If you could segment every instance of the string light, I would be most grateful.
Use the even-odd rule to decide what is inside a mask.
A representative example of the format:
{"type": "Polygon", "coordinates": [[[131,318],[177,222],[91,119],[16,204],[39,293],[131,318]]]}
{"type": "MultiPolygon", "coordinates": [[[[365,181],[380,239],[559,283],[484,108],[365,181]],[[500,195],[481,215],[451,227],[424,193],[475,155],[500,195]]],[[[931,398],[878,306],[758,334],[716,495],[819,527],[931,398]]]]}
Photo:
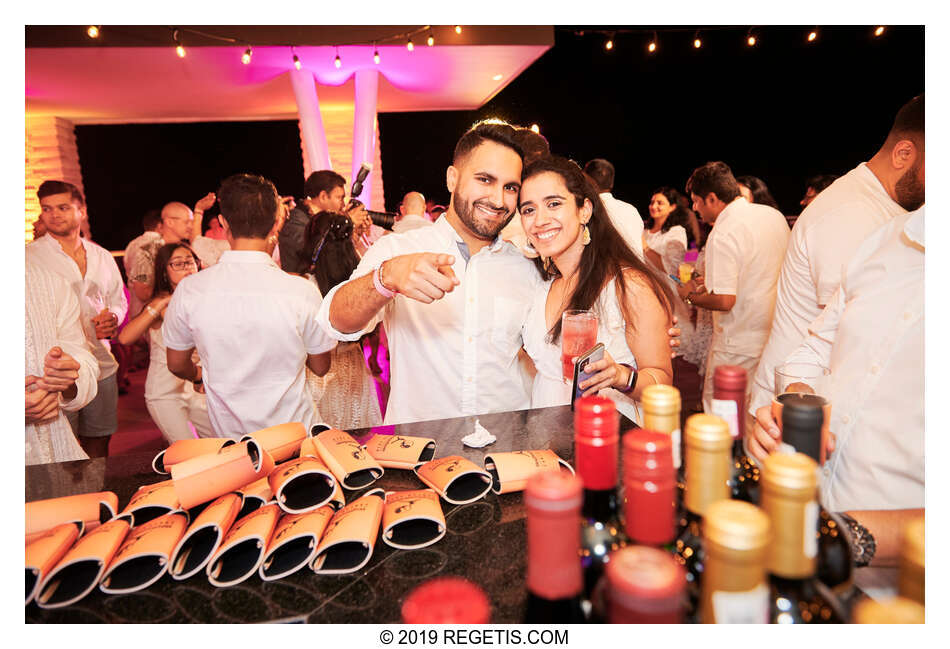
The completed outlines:
{"type": "Polygon", "coordinates": [[[334,60],[334,66],[339,70],[342,66],[342,62],[337,48],[336,52],[336,56],[334,60]]]}
{"type": "Polygon", "coordinates": [[[380,56],[375,41],[374,43],[374,55],[373,57],[374,63],[378,65],[380,62],[380,56]]]}
{"type": "Polygon", "coordinates": [[[462,26],[460,25],[456,25],[455,28],[455,33],[457,34],[461,34],[462,30],[462,26]]]}
{"type": "Polygon", "coordinates": [[[252,54],[252,48],[249,46],[245,51],[242,56],[242,64],[247,65],[251,62],[252,54]]]}
{"type": "Polygon", "coordinates": [[[410,37],[407,42],[407,50],[411,52],[412,50],[413,52],[414,46],[411,37],[410,37]]]}
{"type": "Polygon", "coordinates": [[[699,36],[699,32],[698,29],[694,36],[693,46],[696,50],[697,49],[701,48],[702,44],[702,42],[699,36]]]}
{"type": "Polygon", "coordinates": [[[100,30],[99,26],[93,25],[88,27],[87,34],[90,38],[94,39],[98,38],[99,34],[100,34],[100,30]]]}
{"type": "Polygon", "coordinates": [[[614,35],[610,34],[608,37],[607,41],[605,43],[605,49],[609,51],[613,49],[614,45],[614,43],[613,39],[614,35]]]}
{"type": "Polygon", "coordinates": [[[430,33],[427,39],[427,45],[430,47],[434,46],[435,42],[434,36],[430,33]]]}
{"type": "Polygon", "coordinates": [[[658,40],[656,32],[654,32],[653,39],[648,45],[647,49],[649,53],[655,52],[657,48],[657,40],[658,40]]]}
{"type": "Polygon", "coordinates": [[[885,31],[885,27],[883,26],[879,26],[875,29],[874,34],[875,37],[880,37],[884,32],[885,31]]]}
{"type": "Polygon", "coordinates": [[[301,68],[301,64],[300,60],[293,47],[292,46],[293,58],[293,64],[295,68],[295,69],[300,70],[301,68]]]}
{"type": "Polygon", "coordinates": [[[173,32],[173,38],[176,43],[176,52],[179,58],[185,58],[186,54],[185,50],[181,43],[179,36],[179,32],[176,28],[173,32]]]}
{"type": "Polygon", "coordinates": [[[747,37],[746,42],[749,47],[755,46],[757,42],[757,39],[753,32],[751,27],[747,33],[747,37]]]}
{"type": "Polygon", "coordinates": [[[817,27],[809,33],[807,37],[807,42],[812,42],[816,40],[818,35],[817,31],[817,27]]]}

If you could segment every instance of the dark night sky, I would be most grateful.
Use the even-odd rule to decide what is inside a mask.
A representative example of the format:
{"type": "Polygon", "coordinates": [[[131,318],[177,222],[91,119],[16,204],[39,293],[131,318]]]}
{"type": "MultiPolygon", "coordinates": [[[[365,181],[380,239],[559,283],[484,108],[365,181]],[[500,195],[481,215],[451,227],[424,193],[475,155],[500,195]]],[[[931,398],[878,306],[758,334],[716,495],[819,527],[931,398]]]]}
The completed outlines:
{"type": "MultiPolygon", "coordinates": [[[[766,181],[784,213],[797,214],[805,177],[819,173],[845,173],[878,149],[900,105],[924,90],[924,27],[890,27],[881,39],[872,39],[870,27],[824,27],[816,43],[806,44],[807,27],[761,27],[756,48],[744,46],[745,28],[705,30],[701,50],[692,48],[694,28],[660,33],[658,52],[646,54],[647,34],[617,34],[613,52],[603,50],[604,37],[589,33],[581,38],[565,27],[556,29],[555,46],[480,110],[381,114],[379,118],[386,205],[393,210],[404,192],[415,189],[443,203],[449,199],[443,180],[455,141],[471,123],[485,117],[500,117],[525,126],[537,122],[555,152],[583,162],[597,156],[609,159],[618,170],[614,194],[634,204],[644,216],[651,189],[668,183],[681,189],[693,168],[711,159],[726,160],[736,175],[753,174],[766,181]]],[[[175,198],[192,204],[227,175],[244,170],[272,178],[281,194],[301,195],[303,182],[299,137],[296,121],[273,122],[76,126],[76,132],[94,238],[109,249],[119,249],[140,232],[141,214],[175,198]]]]}

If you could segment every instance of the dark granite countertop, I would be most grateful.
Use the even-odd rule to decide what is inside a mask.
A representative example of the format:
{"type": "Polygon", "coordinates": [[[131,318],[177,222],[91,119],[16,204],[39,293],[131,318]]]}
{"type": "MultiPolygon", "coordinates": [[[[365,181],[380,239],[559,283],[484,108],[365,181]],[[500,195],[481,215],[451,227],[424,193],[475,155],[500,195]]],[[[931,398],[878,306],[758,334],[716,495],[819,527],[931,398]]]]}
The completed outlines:
{"type": "MultiPolygon", "coordinates": [[[[370,562],[359,571],[345,576],[315,575],[308,567],[275,582],[264,582],[255,574],[237,586],[222,588],[211,586],[203,571],[187,580],[176,581],[166,576],[140,593],[107,596],[97,589],[72,606],[45,611],[32,602],[25,610],[25,622],[40,623],[232,623],[236,622],[399,623],[400,607],[408,592],[424,581],[438,575],[460,575],[483,587],[491,602],[493,623],[519,623],[525,598],[525,514],[521,492],[498,496],[490,491],[482,500],[459,506],[441,501],[447,524],[446,537],[430,547],[410,551],[393,549],[378,539],[370,562]]],[[[394,426],[397,434],[431,437],[437,441],[436,457],[459,454],[482,466],[486,452],[550,449],[573,465],[573,414],[568,406],[481,415],[478,421],[499,439],[484,449],[465,448],[459,439],[473,430],[475,416],[394,426]]],[[[26,467],[26,501],[104,490],[116,492],[121,510],[139,486],[168,479],[151,471],[152,454],[134,454],[89,460],[26,467]]],[[[387,469],[383,477],[371,486],[400,490],[425,487],[410,471],[387,469]]],[[[371,430],[350,431],[362,442],[372,435],[371,430]]],[[[631,421],[621,418],[621,431],[633,427],[631,421]]],[[[348,503],[362,493],[346,492],[348,503]]]]}

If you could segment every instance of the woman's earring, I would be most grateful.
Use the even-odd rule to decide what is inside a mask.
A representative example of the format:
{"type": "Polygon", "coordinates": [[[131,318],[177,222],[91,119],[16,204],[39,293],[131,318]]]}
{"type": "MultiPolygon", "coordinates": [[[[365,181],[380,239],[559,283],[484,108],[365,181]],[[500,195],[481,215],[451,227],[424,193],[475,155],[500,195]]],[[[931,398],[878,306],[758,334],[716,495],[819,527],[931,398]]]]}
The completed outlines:
{"type": "Polygon", "coordinates": [[[546,273],[551,274],[552,258],[548,257],[544,258],[542,258],[543,260],[543,267],[546,273]]]}
{"type": "Polygon", "coordinates": [[[582,242],[585,247],[591,243],[591,237],[589,229],[587,225],[588,224],[584,224],[583,237],[582,242]]]}

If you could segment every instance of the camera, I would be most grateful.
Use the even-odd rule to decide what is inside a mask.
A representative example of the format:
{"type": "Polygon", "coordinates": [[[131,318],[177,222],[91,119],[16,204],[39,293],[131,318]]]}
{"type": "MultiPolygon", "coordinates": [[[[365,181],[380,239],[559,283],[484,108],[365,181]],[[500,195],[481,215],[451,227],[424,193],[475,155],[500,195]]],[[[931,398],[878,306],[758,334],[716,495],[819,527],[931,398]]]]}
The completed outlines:
{"type": "MultiPolygon", "coordinates": [[[[357,207],[363,207],[362,202],[355,197],[362,193],[362,185],[372,168],[372,166],[364,162],[352,184],[350,192],[351,198],[347,208],[347,212],[357,207]]],[[[392,213],[367,210],[367,212],[374,224],[386,230],[392,230],[396,216],[392,213]]]]}

